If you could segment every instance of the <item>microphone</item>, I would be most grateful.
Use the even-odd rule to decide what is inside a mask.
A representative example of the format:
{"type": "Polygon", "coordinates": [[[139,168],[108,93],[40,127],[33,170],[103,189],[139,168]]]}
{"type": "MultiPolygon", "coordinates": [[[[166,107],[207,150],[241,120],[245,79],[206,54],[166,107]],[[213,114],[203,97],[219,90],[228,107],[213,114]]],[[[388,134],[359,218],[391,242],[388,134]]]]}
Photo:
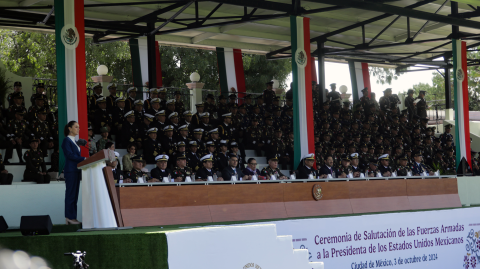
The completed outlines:
{"type": "Polygon", "coordinates": [[[87,141],[83,139],[78,139],[80,140],[76,141],[76,144],[79,146],[86,146],[87,145],[87,141]]]}

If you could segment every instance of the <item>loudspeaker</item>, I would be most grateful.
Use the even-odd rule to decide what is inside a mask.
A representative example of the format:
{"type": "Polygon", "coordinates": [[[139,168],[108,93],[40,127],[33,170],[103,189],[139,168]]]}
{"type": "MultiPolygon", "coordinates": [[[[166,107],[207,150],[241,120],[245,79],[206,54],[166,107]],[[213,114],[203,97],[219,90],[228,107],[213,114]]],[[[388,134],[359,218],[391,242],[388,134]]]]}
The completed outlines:
{"type": "Polygon", "coordinates": [[[8,226],[3,216],[0,216],[0,232],[3,232],[7,230],[8,228],[8,226]]]}
{"type": "Polygon", "coordinates": [[[21,219],[20,228],[22,235],[26,236],[41,235],[49,235],[52,229],[52,223],[51,219],[49,215],[45,215],[41,216],[22,216],[21,219]]]}

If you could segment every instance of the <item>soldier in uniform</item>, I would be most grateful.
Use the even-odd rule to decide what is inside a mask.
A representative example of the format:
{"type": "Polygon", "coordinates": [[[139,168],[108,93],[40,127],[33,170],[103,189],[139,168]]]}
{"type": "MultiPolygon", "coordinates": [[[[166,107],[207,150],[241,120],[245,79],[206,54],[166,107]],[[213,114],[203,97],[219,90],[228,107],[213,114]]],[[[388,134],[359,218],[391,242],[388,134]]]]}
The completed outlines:
{"type": "Polygon", "coordinates": [[[316,179],[318,175],[318,173],[313,167],[313,166],[315,162],[315,154],[311,153],[313,154],[308,154],[304,156],[297,170],[296,177],[298,179],[316,179]]]}
{"type": "Polygon", "coordinates": [[[30,123],[30,127],[29,127],[31,131],[33,136],[39,138],[39,147],[43,153],[43,157],[49,156],[47,150],[54,148],[53,137],[50,133],[49,123],[46,120],[46,116],[47,112],[44,107],[38,111],[37,119],[30,123]]]}
{"type": "Polygon", "coordinates": [[[266,107],[269,107],[273,102],[273,100],[276,95],[275,91],[273,89],[273,81],[270,81],[266,83],[266,88],[263,93],[263,100],[265,103],[266,107]]]}
{"type": "Polygon", "coordinates": [[[382,92],[384,92],[384,96],[381,97],[379,101],[380,109],[383,111],[387,111],[388,108],[389,110],[391,106],[391,102],[390,97],[392,93],[392,89],[391,88],[387,88],[387,89],[382,92]]]}
{"type": "Polygon", "coordinates": [[[232,128],[231,124],[232,120],[231,113],[227,113],[222,115],[223,121],[219,126],[218,124],[218,131],[220,136],[223,140],[227,140],[231,139],[232,135],[232,132],[231,128],[232,128]]]}
{"type": "MultiPolygon", "coordinates": [[[[133,110],[134,108],[137,104],[135,104],[136,100],[136,96],[137,88],[135,87],[131,87],[127,89],[127,92],[128,98],[126,98],[125,109],[127,111],[133,110]]],[[[142,109],[143,107],[143,102],[142,104],[142,109]]],[[[138,110],[136,109],[135,109],[136,111],[138,110]]]]}
{"type": "Polygon", "coordinates": [[[24,98],[21,92],[15,92],[17,93],[13,93],[11,98],[13,98],[13,104],[9,106],[8,111],[8,119],[10,120],[15,119],[15,115],[17,112],[18,111],[23,111],[24,115],[28,112],[27,111],[25,107],[21,104],[24,102],[24,98]]]}
{"type": "Polygon", "coordinates": [[[204,142],[202,138],[204,131],[204,130],[200,128],[197,128],[193,130],[193,136],[192,141],[196,141],[196,142],[198,149],[197,148],[198,153],[197,153],[199,157],[204,153],[206,152],[206,147],[204,142]]]}
{"type": "Polygon", "coordinates": [[[185,153],[184,153],[176,157],[176,165],[173,171],[173,173],[172,177],[173,177],[175,182],[185,182],[186,178],[189,177],[193,182],[193,172],[191,168],[187,166],[187,157],[185,153]]]}
{"type": "Polygon", "coordinates": [[[204,112],[208,112],[211,118],[213,118],[213,114],[217,112],[217,107],[215,103],[215,100],[213,94],[208,94],[206,98],[206,102],[204,104],[204,112]]]}
{"type": "Polygon", "coordinates": [[[132,143],[136,145],[137,149],[142,148],[142,139],[139,133],[139,128],[136,123],[135,120],[135,115],[133,111],[129,111],[124,115],[125,121],[122,127],[122,131],[119,135],[121,138],[122,143],[121,144],[126,146],[132,143]]]}
{"type": "MultiPolygon", "coordinates": [[[[88,140],[89,152],[89,156],[93,156],[97,151],[96,144],[96,142],[93,136],[93,128],[90,122],[89,121],[88,130],[88,140]]],[[[52,155],[53,158],[53,156],[56,152],[55,151],[52,155]]],[[[53,159],[52,162],[53,164],[53,159]]]]}
{"type": "MultiPolygon", "coordinates": [[[[151,101],[154,99],[158,99],[159,105],[160,103],[160,98],[159,100],[158,97],[158,89],[156,88],[150,88],[149,93],[149,97],[144,103],[144,110],[147,111],[151,110],[152,108],[151,101]]],[[[150,114],[154,115],[151,113],[150,113],[150,114]]],[[[159,109],[158,107],[157,109],[159,109]]],[[[147,113],[149,113],[148,111],[147,113]]]]}
{"type": "Polygon", "coordinates": [[[36,100],[41,99],[43,100],[43,105],[47,110],[49,107],[49,105],[47,97],[45,93],[45,87],[44,83],[38,83],[36,87],[36,93],[32,95],[30,99],[32,105],[33,107],[36,103],[36,100]]]}
{"type": "Polygon", "coordinates": [[[145,164],[145,159],[141,156],[135,156],[131,158],[132,164],[133,167],[131,171],[126,173],[124,181],[124,183],[140,183],[153,182],[157,182],[160,180],[156,179],[150,179],[147,172],[142,171],[142,169],[145,164]]]}
{"type": "Polygon", "coordinates": [[[116,83],[110,83],[107,88],[109,91],[110,95],[106,97],[107,110],[112,111],[116,106],[117,94],[116,96],[117,87],[116,83]]]}
{"type": "Polygon", "coordinates": [[[162,154],[155,157],[156,164],[155,168],[151,170],[151,178],[154,179],[158,180],[158,182],[162,182],[165,177],[167,177],[170,182],[170,178],[174,178],[172,171],[168,168],[169,156],[167,155],[162,154]]]}
{"type": "Polygon", "coordinates": [[[26,167],[23,178],[23,182],[33,181],[39,184],[46,184],[50,183],[51,178],[47,173],[46,165],[45,164],[42,151],[38,149],[39,140],[33,137],[30,142],[30,150],[26,151],[24,157],[26,163],[26,167]]]}
{"type": "MultiPolygon", "coordinates": [[[[112,115],[113,124],[113,128],[111,129],[111,133],[116,136],[115,137],[115,143],[117,144],[117,148],[124,148],[128,145],[127,144],[123,144],[122,138],[124,129],[123,128],[124,124],[126,123],[124,115],[126,114],[125,105],[125,100],[123,97],[119,97],[115,99],[115,107],[109,110],[112,115]]],[[[132,114],[133,116],[133,112],[132,110],[132,114]]],[[[107,103],[108,105],[108,100],[107,103]]]]}
{"type": "Polygon", "coordinates": [[[218,152],[215,157],[216,162],[218,170],[221,171],[228,166],[228,151],[227,153],[228,148],[227,141],[225,140],[221,140],[218,148],[218,152]]]}
{"type": "Polygon", "coordinates": [[[409,171],[410,173],[411,171],[411,166],[408,166],[408,156],[406,155],[402,155],[398,160],[398,164],[395,170],[398,177],[399,176],[407,176],[409,171]]]}
{"type": "Polygon", "coordinates": [[[363,173],[364,169],[361,168],[359,164],[360,163],[359,154],[356,152],[351,154],[350,153],[351,163],[350,167],[353,174],[353,177],[356,178],[360,177],[361,173],[363,173]]]}
{"type": "Polygon", "coordinates": [[[407,93],[408,96],[405,99],[405,105],[407,109],[408,120],[411,121],[411,120],[413,116],[416,112],[416,107],[415,109],[416,104],[414,103],[414,99],[413,97],[414,91],[413,89],[409,89],[407,93]]]}
{"type": "Polygon", "coordinates": [[[270,155],[276,155],[279,160],[279,162],[282,166],[284,169],[290,160],[290,156],[286,155],[286,146],[284,140],[283,142],[282,134],[282,130],[280,129],[276,129],[274,133],[274,136],[270,143],[269,147],[267,148],[270,155]]]}
{"type": "Polygon", "coordinates": [[[148,106],[150,106],[150,108],[149,109],[145,109],[145,113],[147,113],[151,115],[156,115],[159,111],[163,111],[165,110],[161,110],[160,105],[160,99],[158,98],[155,98],[151,99],[148,106]]]}
{"type": "MultiPolygon", "coordinates": [[[[138,125],[142,123],[143,121],[144,114],[143,105],[143,101],[141,100],[136,100],[134,103],[134,108],[133,110],[135,115],[135,121],[137,124],[138,125]]],[[[132,109],[130,110],[127,109],[127,106],[128,100],[127,98],[125,105],[125,111],[131,111],[132,109]]]]}
{"type": "Polygon", "coordinates": [[[45,109],[44,103],[44,99],[41,95],[37,95],[37,97],[33,100],[31,100],[35,103],[28,109],[28,111],[26,119],[29,123],[32,123],[36,118],[37,120],[37,114],[39,110],[45,109]]]}
{"type": "Polygon", "coordinates": [[[451,174],[453,172],[455,175],[456,173],[456,159],[454,155],[454,151],[453,147],[450,147],[446,149],[446,156],[444,156],[444,165],[445,163],[444,172],[445,170],[447,174],[451,174]]]}
{"type": "Polygon", "coordinates": [[[94,130],[95,134],[100,132],[100,128],[105,127],[107,128],[110,133],[111,131],[112,123],[112,119],[111,114],[106,108],[106,99],[103,97],[96,99],[97,106],[99,107],[95,110],[94,117],[94,130]]]}
{"type": "Polygon", "coordinates": [[[370,103],[370,98],[368,96],[369,94],[368,89],[366,86],[365,88],[361,90],[362,94],[362,97],[360,98],[360,102],[363,108],[364,107],[368,107],[370,103]]]}
{"type": "Polygon", "coordinates": [[[9,159],[12,158],[14,148],[16,149],[18,158],[20,163],[23,164],[22,153],[22,146],[27,146],[28,134],[31,133],[27,126],[26,120],[23,120],[25,113],[20,107],[15,114],[15,118],[9,121],[7,127],[7,139],[10,139],[10,143],[7,143],[6,153],[5,160],[4,164],[9,164],[9,159]]]}
{"type": "Polygon", "coordinates": [[[181,115],[186,111],[185,106],[181,98],[182,96],[181,92],[179,91],[175,91],[174,96],[175,94],[175,112],[176,112],[180,115],[181,115]]]}
{"type": "Polygon", "coordinates": [[[193,172],[196,172],[200,167],[200,156],[198,152],[198,145],[197,141],[190,141],[189,144],[189,152],[186,154],[188,166],[192,169],[193,172]]]}
{"type": "Polygon", "coordinates": [[[426,118],[427,116],[426,110],[428,107],[425,99],[424,98],[426,91],[420,91],[419,96],[414,100],[417,102],[416,107],[416,114],[421,118],[426,118]]]}
{"type": "Polygon", "coordinates": [[[378,167],[377,160],[372,158],[372,159],[369,160],[369,165],[367,169],[365,170],[365,174],[369,176],[367,177],[376,177],[376,176],[379,171],[378,167]]]}
{"type": "Polygon", "coordinates": [[[5,167],[2,156],[0,153],[0,185],[11,185],[13,180],[13,175],[6,170],[5,167]]]}
{"type": "Polygon", "coordinates": [[[106,103],[106,99],[103,97],[102,92],[103,89],[100,83],[96,85],[95,85],[93,89],[94,93],[93,95],[89,96],[88,100],[89,108],[90,115],[94,115],[95,111],[99,108],[97,104],[97,100],[100,98],[104,98],[104,99],[106,103]]]}
{"type": "Polygon", "coordinates": [[[341,163],[337,168],[336,172],[337,178],[345,178],[352,172],[350,164],[350,159],[348,155],[344,154],[341,158],[341,163]]]}
{"type": "Polygon", "coordinates": [[[174,128],[172,125],[168,125],[163,129],[164,135],[161,140],[162,152],[163,152],[171,156],[176,149],[177,141],[173,136],[174,132],[174,128]]]}
{"type": "MultiPolygon", "coordinates": [[[[20,81],[16,81],[14,84],[14,91],[7,96],[8,104],[9,107],[13,105],[14,103],[14,95],[17,95],[15,94],[20,93],[20,96],[23,96],[22,89],[22,84],[20,81]]],[[[25,104],[23,100],[21,101],[23,102],[19,105],[25,106],[25,104]]]]}
{"type": "Polygon", "coordinates": [[[422,152],[418,150],[414,154],[414,160],[412,168],[412,174],[415,176],[419,176],[423,174],[425,172],[426,172],[428,176],[430,172],[429,170],[425,164],[423,164],[423,156],[422,152]]]}
{"type": "Polygon", "coordinates": [[[193,115],[192,119],[192,123],[195,127],[201,124],[201,118],[200,114],[203,114],[204,112],[204,105],[203,103],[199,103],[194,106],[196,106],[196,110],[197,112],[193,115]]]}
{"type": "Polygon", "coordinates": [[[155,158],[156,157],[160,154],[166,151],[161,147],[161,145],[157,140],[157,135],[158,129],[156,128],[150,128],[147,132],[146,131],[147,137],[143,142],[143,148],[144,152],[143,153],[145,157],[145,160],[147,164],[154,164],[156,163],[155,158]]]}
{"type": "Polygon", "coordinates": [[[451,132],[452,124],[447,124],[444,126],[445,130],[444,132],[441,136],[440,134],[440,140],[441,144],[446,144],[448,138],[452,138],[453,141],[453,135],[449,132],[451,132]]]}
{"type": "MultiPolygon", "coordinates": [[[[206,181],[210,178],[213,180],[214,175],[216,174],[216,170],[213,167],[214,160],[212,159],[214,158],[212,154],[208,154],[204,156],[199,160],[203,163],[203,167],[200,168],[195,175],[195,181],[206,181]]],[[[223,177],[219,177],[218,176],[217,181],[223,181],[223,177]]]]}
{"type": "Polygon", "coordinates": [[[274,176],[275,180],[288,179],[288,177],[282,173],[278,167],[278,160],[279,162],[278,156],[274,155],[269,158],[268,162],[268,166],[262,169],[261,174],[261,176],[263,176],[267,178],[267,180],[272,180],[272,176],[274,176]]]}
{"type": "Polygon", "coordinates": [[[332,100],[341,99],[340,93],[336,92],[336,83],[331,83],[330,86],[331,90],[332,91],[327,94],[327,99],[328,101],[332,100]]]}
{"type": "Polygon", "coordinates": [[[160,100],[160,108],[161,110],[165,110],[166,108],[166,104],[167,100],[166,97],[167,93],[167,89],[162,87],[158,89],[158,97],[160,100]]]}
{"type": "MultiPolygon", "coordinates": [[[[230,110],[228,105],[226,101],[226,99],[224,95],[220,95],[218,98],[218,110],[217,110],[219,115],[223,115],[224,114],[229,113],[230,110]]],[[[223,121],[223,117],[221,120],[223,121]]]]}
{"type": "Polygon", "coordinates": [[[97,143],[97,150],[100,150],[98,151],[105,149],[106,144],[110,142],[112,142],[114,141],[108,138],[109,134],[109,132],[107,128],[106,127],[102,127],[100,130],[101,137],[97,143]]]}

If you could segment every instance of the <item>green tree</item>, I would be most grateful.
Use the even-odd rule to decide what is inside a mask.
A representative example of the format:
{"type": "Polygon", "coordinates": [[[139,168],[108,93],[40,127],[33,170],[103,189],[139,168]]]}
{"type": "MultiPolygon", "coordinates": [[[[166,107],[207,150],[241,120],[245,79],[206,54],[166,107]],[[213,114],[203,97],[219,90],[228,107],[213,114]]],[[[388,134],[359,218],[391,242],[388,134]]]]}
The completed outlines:
{"type": "Polygon", "coordinates": [[[394,68],[390,68],[380,67],[370,66],[369,69],[369,73],[375,76],[376,78],[376,83],[382,85],[386,84],[390,85],[391,84],[393,80],[397,80],[401,73],[396,73],[396,71],[394,68]]]}

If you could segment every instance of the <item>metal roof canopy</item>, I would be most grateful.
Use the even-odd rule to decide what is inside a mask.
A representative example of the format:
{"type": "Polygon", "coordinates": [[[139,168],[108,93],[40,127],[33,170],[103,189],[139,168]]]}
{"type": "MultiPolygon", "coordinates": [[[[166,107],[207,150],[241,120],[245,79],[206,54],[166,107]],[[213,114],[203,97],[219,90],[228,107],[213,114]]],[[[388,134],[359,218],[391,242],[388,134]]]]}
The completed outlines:
{"type": "MultiPolygon", "coordinates": [[[[292,0],[198,0],[194,1],[182,0],[148,1],[108,0],[85,0],[85,32],[93,37],[95,43],[102,43],[128,39],[146,37],[151,41],[180,46],[211,49],[215,47],[233,47],[256,53],[263,53],[270,59],[278,59],[290,57],[290,15],[305,16],[310,17],[311,41],[312,55],[334,60],[351,60],[402,67],[419,64],[431,67],[444,68],[450,66],[451,50],[451,38],[464,39],[470,49],[480,45],[480,7],[471,6],[474,0],[460,0],[456,2],[448,0],[292,0]],[[444,60],[434,60],[444,56],[444,60]]],[[[46,31],[54,31],[54,13],[53,0],[0,0],[0,28],[46,31]]],[[[468,65],[479,65],[478,60],[471,59],[468,65]]]]}

